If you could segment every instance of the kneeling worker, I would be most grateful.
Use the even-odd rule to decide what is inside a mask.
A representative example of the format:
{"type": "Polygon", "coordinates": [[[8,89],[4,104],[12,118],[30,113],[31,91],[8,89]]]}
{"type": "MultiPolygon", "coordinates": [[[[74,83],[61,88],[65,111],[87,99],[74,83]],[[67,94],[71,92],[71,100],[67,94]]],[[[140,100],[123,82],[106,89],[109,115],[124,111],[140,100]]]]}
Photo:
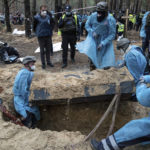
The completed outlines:
{"type": "Polygon", "coordinates": [[[22,123],[26,126],[30,128],[34,128],[38,120],[40,120],[40,114],[39,109],[35,106],[29,106],[29,102],[30,88],[32,80],[34,75],[33,71],[35,70],[35,66],[36,58],[33,56],[26,56],[23,60],[24,68],[21,69],[17,75],[15,79],[13,90],[14,96],[14,103],[15,109],[22,117],[22,123]]]}

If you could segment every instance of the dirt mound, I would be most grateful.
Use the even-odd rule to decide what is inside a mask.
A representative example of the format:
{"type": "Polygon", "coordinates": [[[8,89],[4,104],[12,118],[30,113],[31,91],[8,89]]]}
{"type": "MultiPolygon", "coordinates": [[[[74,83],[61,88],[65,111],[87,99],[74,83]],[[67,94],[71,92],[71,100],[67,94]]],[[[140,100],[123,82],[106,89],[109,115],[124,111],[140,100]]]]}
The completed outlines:
{"type": "Polygon", "coordinates": [[[74,147],[74,150],[90,150],[88,144],[82,144],[84,137],[80,132],[69,132],[65,131],[59,132],[45,131],[41,131],[38,129],[30,130],[24,127],[21,127],[8,122],[4,122],[0,116],[0,132],[1,130],[0,139],[0,149],[3,150],[9,150],[11,147],[11,150],[22,150],[20,149],[29,150],[72,150],[72,147],[74,147]],[[75,146],[70,146],[70,145],[74,145],[75,146]]]}

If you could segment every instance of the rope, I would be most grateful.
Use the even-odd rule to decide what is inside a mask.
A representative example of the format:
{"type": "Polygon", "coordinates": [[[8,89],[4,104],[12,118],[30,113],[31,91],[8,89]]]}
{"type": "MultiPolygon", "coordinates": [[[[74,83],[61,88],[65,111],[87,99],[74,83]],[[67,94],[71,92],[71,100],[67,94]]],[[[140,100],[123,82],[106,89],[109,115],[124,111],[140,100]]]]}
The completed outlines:
{"type": "Polygon", "coordinates": [[[95,127],[84,140],[84,142],[88,140],[96,131],[100,126],[109,114],[112,109],[120,94],[116,94],[110,104],[106,111],[99,121],[95,127]]]}

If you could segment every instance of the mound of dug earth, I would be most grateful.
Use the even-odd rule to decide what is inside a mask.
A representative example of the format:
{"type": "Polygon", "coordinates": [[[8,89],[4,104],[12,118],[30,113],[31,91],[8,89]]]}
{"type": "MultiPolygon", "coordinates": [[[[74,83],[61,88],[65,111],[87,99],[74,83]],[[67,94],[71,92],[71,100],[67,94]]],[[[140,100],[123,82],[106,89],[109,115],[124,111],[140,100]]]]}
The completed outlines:
{"type": "Polygon", "coordinates": [[[87,144],[89,143],[83,144],[82,142],[84,138],[84,136],[79,132],[70,132],[64,131],[60,132],[50,131],[42,131],[38,129],[34,129],[34,130],[23,127],[16,125],[13,124],[9,122],[4,122],[0,116],[0,150],[10,150],[8,149],[15,150],[60,150],[72,150],[74,147],[74,150],[91,150],[89,145],[87,144]]]}

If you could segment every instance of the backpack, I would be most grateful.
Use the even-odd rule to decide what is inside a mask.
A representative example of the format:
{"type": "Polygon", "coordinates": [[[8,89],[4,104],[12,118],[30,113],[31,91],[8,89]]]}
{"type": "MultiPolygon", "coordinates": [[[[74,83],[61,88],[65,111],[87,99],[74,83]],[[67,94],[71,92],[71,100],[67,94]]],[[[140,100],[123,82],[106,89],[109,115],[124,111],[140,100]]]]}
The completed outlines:
{"type": "Polygon", "coordinates": [[[16,61],[19,57],[19,53],[18,52],[14,47],[8,46],[6,44],[4,45],[0,48],[0,60],[8,64],[16,62],[16,61]]]}

